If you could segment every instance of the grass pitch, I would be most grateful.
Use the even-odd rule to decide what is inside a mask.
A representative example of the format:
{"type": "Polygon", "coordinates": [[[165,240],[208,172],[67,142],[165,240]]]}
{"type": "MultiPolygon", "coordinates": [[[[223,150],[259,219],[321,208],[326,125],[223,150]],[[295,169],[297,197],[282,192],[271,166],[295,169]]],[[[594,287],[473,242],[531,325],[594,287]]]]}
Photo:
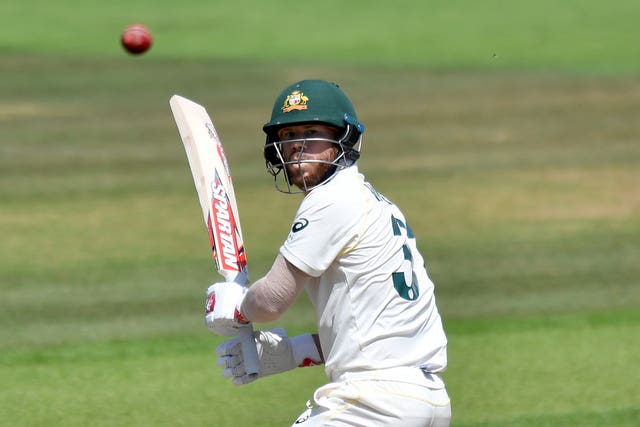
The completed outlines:
{"type": "MultiPolygon", "coordinates": [[[[568,61],[554,73],[542,50],[527,51],[517,36],[508,39],[522,56],[507,55],[511,62],[489,67],[467,52],[481,52],[490,38],[507,43],[498,30],[477,38],[476,48],[462,49],[456,32],[438,43],[452,54],[444,64],[410,62],[416,56],[410,43],[404,49],[402,34],[412,40],[425,36],[415,25],[396,34],[397,56],[385,55],[384,44],[368,33],[383,19],[368,8],[368,23],[351,27],[345,50],[353,62],[330,53],[282,61],[286,48],[276,42],[256,56],[251,40],[239,38],[215,46],[180,40],[217,37],[214,26],[187,26],[198,8],[170,17],[175,11],[138,3],[129,16],[119,11],[118,4],[78,7],[64,16],[75,17],[67,27],[46,25],[47,8],[28,19],[41,25],[29,37],[2,36],[0,66],[0,426],[290,425],[314,389],[326,381],[321,368],[302,369],[239,388],[222,381],[212,351],[221,340],[204,330],[201,309],[206,284],[216,280],[189,168],[168,107],[169,95],[179,93],[200,101],[210,112],[225,143],[233,174],[251,268],[255,279],[266,271],[285,236],[299,198],[277,194],[263,168],[261,125],[266,121],[276,94],[291,81],[312,76],[340,82],[356,105],[366,129],[361,168],[376,187],[402,207],[417,236],[436,289],[449,341],[450,370],[445,375],[453,406],[453,426],[635,426],[640,407],[635,359],[640,351],[640,83],[635,62],[637,45],[613,43],[602,68],[588,52],[601,52],[593,42],[574,46],[571,38],[561,38],[553,23],[615,14],[568,3],[547,23],[544,32],[568,61]],[[156,30],[156,46],[145,57],[131,58],[122,53],[115,36],[123,23],[147,17],[156,30]],[[67,42],[79,25],[95,27],[95,34],[74,45],[67,42]],[[109,46],[98,56],[92,46],[109,46]]],[[[605,43],[630,36],[623,31],[632,14],[620,2],[619,27],[577,26],[572,32],[605,43]]],[[[304,298],[276,325],[285,325],[292,334],[313,330],[313,312],[304,298]]],[[[456,21],[456,8],[427,14],[424,2],[411,3],[435,29],[456,21]]],[[[202,19],[218,16],[220,25],[249,25],[231,18],[234,5],[223,1],[217,10],[206,7],[202,19]]],[[[523,36],[537,27],[521,14],[510,20],[489,21],[466,30],[521,24],[523,36]]],[[[0,31],[10,30],[10,14],[25,6],[9,1],[0,31]]],[[[319,36],[304,39],[312,45],[331,44],[319,36]]],[[[255,9],[248,16],[282,9],[255,9]]],[[[427,47],[427,58],[443,58],[427,47]]]]}

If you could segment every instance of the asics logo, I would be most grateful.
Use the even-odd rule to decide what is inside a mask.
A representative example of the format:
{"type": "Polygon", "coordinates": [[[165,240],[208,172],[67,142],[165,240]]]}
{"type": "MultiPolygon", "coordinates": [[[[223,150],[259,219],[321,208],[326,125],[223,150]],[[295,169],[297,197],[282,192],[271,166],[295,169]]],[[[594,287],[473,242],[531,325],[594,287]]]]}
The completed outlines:
{"type": "Polygon", "coordinates": [[[308,219],[302,218],[301,219],[295,222],[292,227],[292,232],[295,233],[300,231],[306,227],[309,223],[308,219]]]}

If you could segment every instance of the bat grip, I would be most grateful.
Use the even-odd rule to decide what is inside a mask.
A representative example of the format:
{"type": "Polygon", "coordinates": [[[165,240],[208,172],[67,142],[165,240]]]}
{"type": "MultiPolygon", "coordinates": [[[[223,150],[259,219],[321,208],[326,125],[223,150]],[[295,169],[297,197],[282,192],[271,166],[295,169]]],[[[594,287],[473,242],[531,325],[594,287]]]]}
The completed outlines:
{"type": "MultiPolygon", "coordinates": [[[[255,341],[253,325],[251,323],[239,329],[239,336],[241,340],[242,351],[246,374],[251,378],[257,377],[259,373],[259,358],[255,341]]],[[[240,284],[245,285],[248,280],[248,272],[246,267],[237,273],[221,272],[227,281],[233,281],[240,284]]]]}
{"type": "Polygon", "coordinates": [[[240,329],[241,344],[246,374],[247,375],[252,378],[257,376],[259,372],[259,358],[256,345],[254,338],[254,333],[253,326],[250,324],[240,329]]]}

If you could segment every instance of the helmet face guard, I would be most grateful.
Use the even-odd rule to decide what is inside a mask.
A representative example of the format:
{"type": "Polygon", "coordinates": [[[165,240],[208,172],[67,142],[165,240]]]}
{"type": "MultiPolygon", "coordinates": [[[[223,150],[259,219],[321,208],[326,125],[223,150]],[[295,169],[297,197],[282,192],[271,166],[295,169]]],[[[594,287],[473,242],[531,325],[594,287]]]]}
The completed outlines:
{"type": "MultiPolygon", "coordinates": [[[[262,127],[267,136],[264,148],[264,155],[268,172],[274,177],[276,188],[280,191],[288,193],[301,192],[307,192],[316,186],[328,181],[338,170],[352,165],[359,158],[364,127],[357,119],[355,111],[351,102],[342,90],[336,84],[321,80],[304,80],[293,84],[283,90],[275,101],[270,121],[262,127]],[[337,145],[337,153],[333,161],[303,160],[287,162],[283,155],[283,145],[295,141],[279,141],[278,130],[284,127],[314,123],[332,126],[339,129],[342,135],[336,140],[327,140],[337,145]],[[299,191],[292,187],[287,165],[306,163],[327,163],[329,167],[322,181],[308,186],[306,182],[299,191]]],[[[309,140],[296,140],[305,146],[309,140]]]]}
{"type": "Polygon", "coordinates": [[[276,189],[284,193],[305,193],[318,186],[326,183],[334,176],[337,171],[350,166],[359,158],[362,137],[360,137],[356,148],[343,142],[344,136],[337,140],[318,138],[297,139],[282,141],[267,141],[264,150],[267,171],[273,176],[276,189]],[[287,144],[297,144],[301,145],[300,152],[304,153],[308,144],[317,141],[324,141],[334,144],[336,155],[330,160],[296,158],[288,161],[284,155],[284,149],[287,144]],[[324,172],[319,180],[312,182],[305,180],[302,167],[302,163],[312,163],[325,166],[319,166],[324,172]],[[297,187],[293,185],[292,174],[300,174],[301,186],[297,187]]]}

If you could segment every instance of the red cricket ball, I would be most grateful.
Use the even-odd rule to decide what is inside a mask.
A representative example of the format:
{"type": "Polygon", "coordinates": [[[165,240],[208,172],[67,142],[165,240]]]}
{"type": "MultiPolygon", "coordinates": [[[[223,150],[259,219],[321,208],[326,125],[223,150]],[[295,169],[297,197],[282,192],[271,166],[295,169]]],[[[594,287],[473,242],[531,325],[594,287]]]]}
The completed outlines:
{"type": "Polygon", "coordinates": [[[121,36],[121,42],[123,47],[130,53],[136,55],[146,52],[152,46],[152,37],[148,28],[142,24],[131,24],[125,28],[121,36]]]}

